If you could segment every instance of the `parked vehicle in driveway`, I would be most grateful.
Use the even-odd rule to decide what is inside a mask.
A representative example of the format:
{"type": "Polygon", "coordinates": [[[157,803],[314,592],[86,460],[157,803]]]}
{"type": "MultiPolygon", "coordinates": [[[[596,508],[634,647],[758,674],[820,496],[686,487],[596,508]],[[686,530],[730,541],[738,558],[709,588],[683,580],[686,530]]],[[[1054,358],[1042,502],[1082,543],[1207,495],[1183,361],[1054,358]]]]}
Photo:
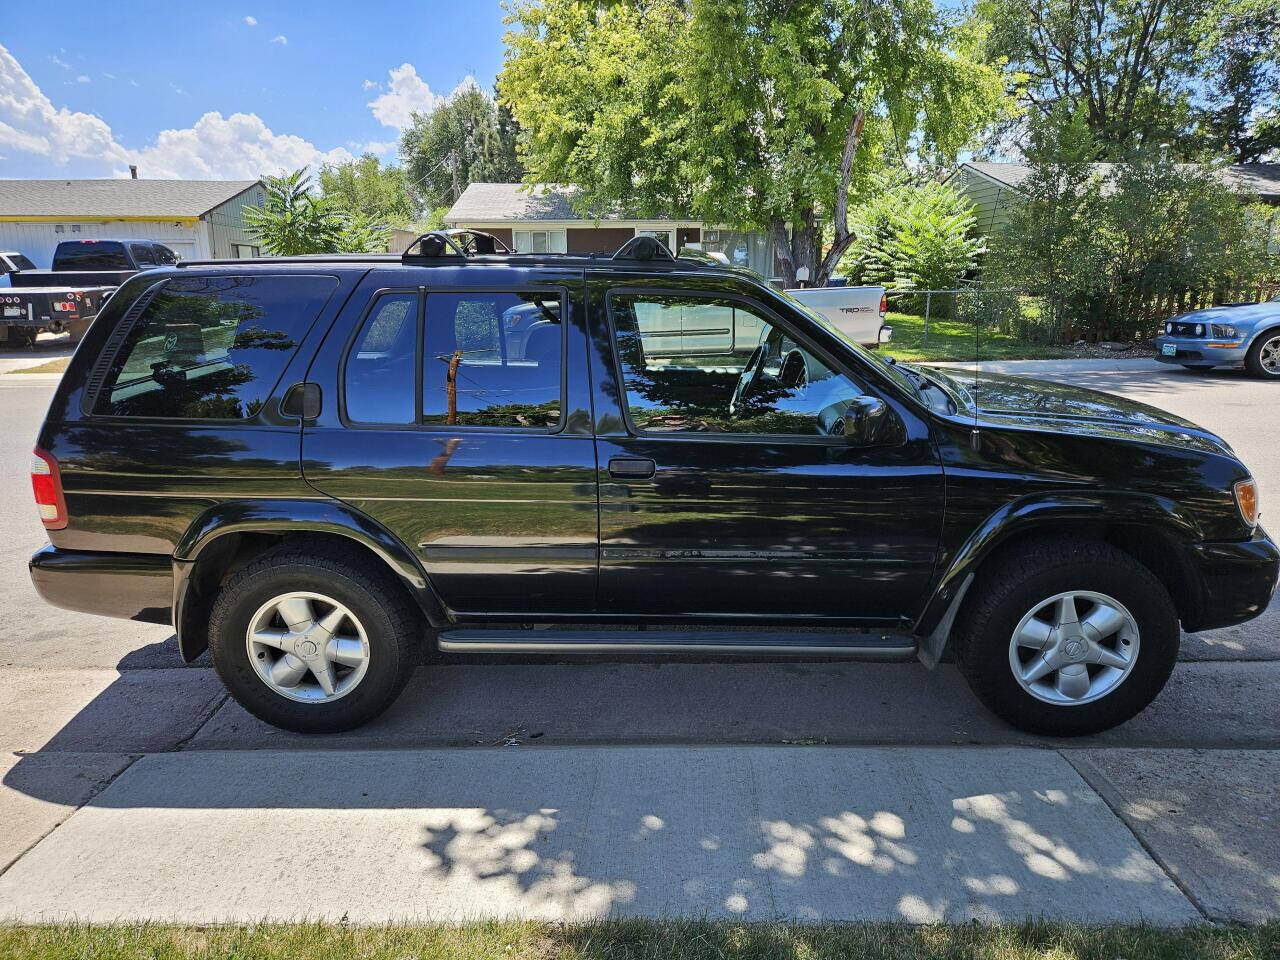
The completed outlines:
{"type": "Polygon", "coordinates": [[[70,609],[173,625],[186,660],[209,648],[217,671],[238,702],[271,724],[308,733],[346,729],[373,719],[399,695],[427,642],[451,653],[791,655],[938,662],[948,644],[977,696],[1004,719],[1026,730],[1056,735],[1089,734],[1128,720],[1157,696],[1175,664],[1180,634],[1248,621],[1268,605],[1280,571],[1280,551],[1259,526],[1258,490],[1248,470],[1217,435],[1161,411],[1100,393],[1014,377],[960,374],[884,360],[751,272],[668,253],[647,237],[629,241],[614,258],[502,253],[486,233],[450,231],[424,235],[406,254],[189,263],[132,277],[108,303],[60,381],[34,451],[32,485],[51,542],[30,560],[32,580],[47,601],[70,609]]]}
{"type": "Polygon", "coordinates": [[[35,270],[35,265],[24,255],[15,251],[0,252],[0,287],[7,287],[12,286],[11,275],[22,270],[35,270]]]}
{"type": "Polygon", "coordinates": [[[32,344],[40,332],[69,333],[74,341],[80,338],[115,288],[139,271],[177,264],[178,258],[168,247],[148,241],[87,239],[58,243],[50,270],[23,268],[8,275],[10,290],[0,296],[0,339],[32,344]]]}
{"type": "Polygon", "coordinates": [[[1220,366],[1243,367],[1255,376],[1280,380],[1280,296],[1267,302],[1219,306],[1190,312],[1174,317],[1165,323],[1163,333],[1156,341],[1156,356],[1162,362],[1181,365],[1192,370],[1205,370],[1220,366]]]}
{"type": "Polygon", "coordinates": [[[885,321],[887,310],[886,289],[881,286],[830,286],[824,287],[789,289],[784,292],[824,317],[850,340],[870,349],[891,341],[893,330],[885,321]]]}

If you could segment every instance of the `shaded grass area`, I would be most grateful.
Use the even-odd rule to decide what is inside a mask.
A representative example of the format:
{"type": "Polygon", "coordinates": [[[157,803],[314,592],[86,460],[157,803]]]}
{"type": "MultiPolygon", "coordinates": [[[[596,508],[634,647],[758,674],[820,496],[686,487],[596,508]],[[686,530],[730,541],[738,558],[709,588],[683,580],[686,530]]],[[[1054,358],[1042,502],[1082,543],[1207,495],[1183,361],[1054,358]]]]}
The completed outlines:
{"type": "Polygon", "coordinates": [[[28,368],[23,368],[8,372],[12,374],[35,374],[64,373],[70,361],[71,357],[58,357],[28,368]]]}
{"type": "Polygon", "coordinates": [[[1191,957],[1212,960],[1272,960],[1280,955],[1280,923],[1253,928],[1200,926],[1171,930],[1143,927],[1093,927],[1037,922],[1013,926],[961,925],[912,926],[888,924],[821,925],[739,924],[696,921],[619,920],[571,924],[525,921],[380,927],[310,924],[204,927],[151,925],[0,927],[0,956],[13,960],[92,958],[96,960],[232,960],[293,960],[350,957],[384,960],[497,960],[668,960],[824,960],[829,957],[868,960],[944,960],[1168,960],[1191,957]]]}
{"type": "Polygon", "coordinates": [[[1030,343],[990,328],[983,329],[976,341],[974,324],[952,320],[940,320],[935,317],[930,319],[927,344],[924,340],[924,322],[921,316],[890,312],[884,321],[893,327],[893,341],[883,349],[891,356],[908,361],[1029,359],[1059,359],[1077,356],[1066,347],[1030,343]]]}

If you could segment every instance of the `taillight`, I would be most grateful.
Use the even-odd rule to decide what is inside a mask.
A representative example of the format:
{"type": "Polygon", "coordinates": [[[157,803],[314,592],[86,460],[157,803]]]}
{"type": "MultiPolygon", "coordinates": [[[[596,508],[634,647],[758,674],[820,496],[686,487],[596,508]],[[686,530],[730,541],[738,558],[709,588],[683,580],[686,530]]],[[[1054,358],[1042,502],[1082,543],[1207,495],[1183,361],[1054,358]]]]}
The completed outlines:
{"type": "Polygon", "coordinates": [[[879,307],[879,314],[882,319],[884,318],[887,312],[887,294],[883,292],[879,307]]]}
{"type": "Polygon", "coordinates": [[[34,494],[40,517],[46,528],[52,530],[58,530],[66,527],[68,521],[66,507],[57,460],[50,454],[37,447],[33,452],[31,467],[31,477],[34,494]]]}

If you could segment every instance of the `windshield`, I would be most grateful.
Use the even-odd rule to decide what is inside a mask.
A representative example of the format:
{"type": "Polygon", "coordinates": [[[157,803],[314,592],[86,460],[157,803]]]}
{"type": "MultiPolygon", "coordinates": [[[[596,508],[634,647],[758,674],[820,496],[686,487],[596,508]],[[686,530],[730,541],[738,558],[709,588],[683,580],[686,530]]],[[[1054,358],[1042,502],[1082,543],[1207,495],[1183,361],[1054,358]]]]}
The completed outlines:
{"type": "Polygon", "coordinates": [[[34,263],[25,256],[20,254],[10,255],[9,260],[11,261],[13,269],[18,271],[35,269],[34,263]]]}
{"type": "Polygon", "coordinates": [[[878,369],[913,396],[919,396],[918,383],[894,361],[864,347],[853,340],[825,317],[784,291],[775,289],[773,292],[784,299],[795,309],[802,313],[823,329],[839,339],[851,349],[878,369]]]}

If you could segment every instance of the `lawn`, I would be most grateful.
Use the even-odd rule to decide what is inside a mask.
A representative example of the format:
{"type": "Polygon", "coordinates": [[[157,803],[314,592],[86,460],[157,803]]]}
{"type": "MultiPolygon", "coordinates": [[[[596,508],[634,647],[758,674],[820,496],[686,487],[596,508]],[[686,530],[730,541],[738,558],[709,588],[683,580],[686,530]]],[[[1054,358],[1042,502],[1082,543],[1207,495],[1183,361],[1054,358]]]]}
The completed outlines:
{"type": "Polygon", "coordinates": [[[1280,955],[1280,924],[1249,928],[1204,925],[1178,930],[1138,927],[1088,927],[1048,923],[1029,923],[1016,926],[960,925],[914,926],[886,924],[810,925],[627,920],[565,924],[523,921],[377,927],[320,924],[190,927],[160,925],[0,927],[0,955],[8,960],[48,960],[68,958],[103,960],[310,960],[356,957],[366,960],[638,960],[820,960],[826,958],[854,960],[969,960],[1169,960],[1194,957],[1209,960],[1271,960],[1280,955]]]}
{"type": "Polygon", "coordinates": [[[969,323],[931,318],[928,333],[928,343],[924,344],[924,322],[921,316],[890,312],[884,321],[893,327],[893,340],[885,349],[888,355],[906,361],[975,360],[1044,359],[1068,358],[1076,355],[1064,347],[1028,343],[990,328],[984,330],[975,344],[975,327],[969,323]]]}
{"type": "Polygon", "coordinates": [[[60,357],[51,359],[43,363],[30,367],[9,371],[12,374],[35,374],[64,373],[70,361],[70,357],[60,357]]]}

